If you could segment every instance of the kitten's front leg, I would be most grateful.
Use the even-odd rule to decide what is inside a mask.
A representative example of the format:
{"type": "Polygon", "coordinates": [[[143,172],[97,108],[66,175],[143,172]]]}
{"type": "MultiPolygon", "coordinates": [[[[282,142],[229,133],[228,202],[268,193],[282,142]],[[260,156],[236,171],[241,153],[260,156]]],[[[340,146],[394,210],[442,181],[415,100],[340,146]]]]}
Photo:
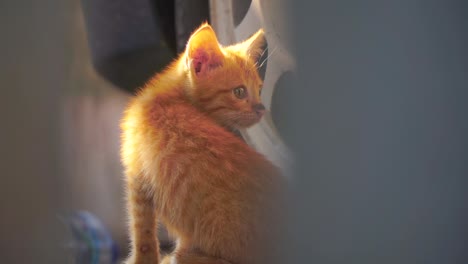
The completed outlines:
{"type": "Polygon", "coordinates": [[[156,237],[157,225],[153,193],[147,186],[152,186],[141,177],[129,177],[127,182],[128,194],[128,201],[129,227],[131,239],[131,250],[130,257],[123,263],[128,264],[154,264],[159,263],[159,244],[156,237]]]}
{"type": "Polygon", "coordinates": [[[164,257],[163,260],[161,264],[170,264],[174,263],[181,264],[231,264],[231,263],[225,260],[214,257],[207,256],[200,253],[192,252],[181,251],[179,252],[175,252],[169,255],[164,257]]]}

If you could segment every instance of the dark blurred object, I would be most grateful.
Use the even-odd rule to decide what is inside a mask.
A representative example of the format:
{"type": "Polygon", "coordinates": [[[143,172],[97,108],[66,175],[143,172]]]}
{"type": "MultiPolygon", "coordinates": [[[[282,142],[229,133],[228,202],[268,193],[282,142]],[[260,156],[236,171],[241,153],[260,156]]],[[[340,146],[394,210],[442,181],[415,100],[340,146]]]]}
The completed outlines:
{"type": "Polygon", "coordinates": [[[192,32],[203,22],[209,22],[209,0],[175,0],[175,25],[177,52],[182,52],[185,48],[186,43],[188,40],[192,32]]]}
{"type": "Polygon", "coordinates": [[[191,1],[187,0],[166,1],[162,0],[81,0],[88,33],[88,39],[94,66],[97,72],[119,88],[132,92],[145,83],[152,75],[161,70],[182,51],[191,32],[204,21],[208,21],[209,15],[208,0],[191,1]]]}
{"type": "Polygon", "coordinates": [[[234,26],[236,27],[241,23],[248,11],[252,2],[252,0],[234,0],[236,1],[232,1],[233,17],[234,26]]]}

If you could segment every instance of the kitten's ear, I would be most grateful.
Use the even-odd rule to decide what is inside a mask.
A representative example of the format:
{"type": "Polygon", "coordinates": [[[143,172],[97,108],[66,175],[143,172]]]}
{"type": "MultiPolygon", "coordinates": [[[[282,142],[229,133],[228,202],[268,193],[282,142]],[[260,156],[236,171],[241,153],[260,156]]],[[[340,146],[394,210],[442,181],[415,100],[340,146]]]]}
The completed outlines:
{"type": "Polygon", "coordinates": [[[211,27],[205,23],[191,35],[186,48],[188,64],[190,70],[194,72],[197,76],[202,75],[219,66],[222,65],[223,58],[223,54],[217,39],[215,33],[211,27]]]}
{"type": "Polygon", "coordinates": [[[260,29],[248,39],[245,42],[247,46],[247,54],[255,61],[257,61],[261,55],[262,54],[265,42],[265,38],[263,29],[260,29]]]}
{"type": "Polygon", "coordinates": [[[265,42],[265,38],[263,29],[259,29],[258,31],[249,38],[243,42],[239,44],[235,45],[237,50],[238,49],[242,49],[252,60],[257,61],[260,57],[263,51],[264,46],[265,42]]]}

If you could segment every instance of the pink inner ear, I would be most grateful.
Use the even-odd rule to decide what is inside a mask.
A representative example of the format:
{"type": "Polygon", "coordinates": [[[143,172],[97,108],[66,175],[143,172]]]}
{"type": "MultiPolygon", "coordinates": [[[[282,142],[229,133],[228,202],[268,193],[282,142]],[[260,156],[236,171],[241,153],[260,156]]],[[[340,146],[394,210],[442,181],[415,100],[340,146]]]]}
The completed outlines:
{"type": "Polygon", "coordinates": [[[214,54],[210,54],[206,52],[208,51],[201,49],[196,49],[192,54],[191,56],[192,60],[192,65],[195,71],[196,75],[206,72],[217,67],[221,65],[221,58],[220,58],[214,54]]]}
{"type": "Polygon", "coordinates": [[[197,50],[196,49],[192,55],[192,61],[195,71],[195,72],[197,75],[201,72],[204,65],[207,65],[209,58],[207,53],[200,49],[197,50]]]}

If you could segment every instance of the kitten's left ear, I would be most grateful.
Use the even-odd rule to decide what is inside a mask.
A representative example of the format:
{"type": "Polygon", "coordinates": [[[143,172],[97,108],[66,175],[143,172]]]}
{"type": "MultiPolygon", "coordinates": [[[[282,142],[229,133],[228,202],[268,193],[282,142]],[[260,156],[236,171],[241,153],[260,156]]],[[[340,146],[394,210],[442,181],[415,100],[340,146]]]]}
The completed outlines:
{"type": "Polygon", "coordinates": [[[264,45],[266,40],[265,39],[264,33],[263,29],[259,29],[258,31],[249,38],[243,42],[234,46],[235,49],[240,49],[244,51],[252,60],[257,61],[260,57],[263,51],[264,45]]]}
{"type": "Polygon", "coordinates": [[[191,35],[186,48],[188,63],[189,68],[197,75],[202,75],[217,67],[221,65],[224,57],[217,39],[215,33],[211,27],[205,23],[191,35]]]}

